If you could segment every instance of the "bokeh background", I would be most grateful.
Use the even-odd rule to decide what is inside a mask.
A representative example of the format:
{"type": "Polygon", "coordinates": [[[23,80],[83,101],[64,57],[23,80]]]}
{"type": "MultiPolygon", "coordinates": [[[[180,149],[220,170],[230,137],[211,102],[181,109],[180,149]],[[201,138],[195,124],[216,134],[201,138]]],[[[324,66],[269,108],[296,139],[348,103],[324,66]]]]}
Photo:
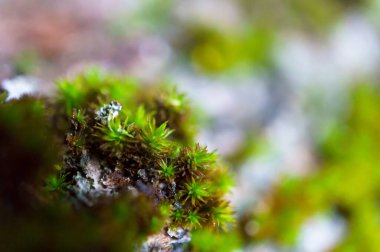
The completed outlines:
{"type": "Polygon", "coordinates": [[[207,233],[192,237],[206,251],[297,251],[380,251],[380,74],[380,0],[114,0],[70,0],[60,1],[38,0],[0,0],[0,82],[15,96],[21,91],[54,94],[56,78],[78,71],[87,65],[96,64],[115,71],[123,72],[150,84],[168,82],[176,84],[180,90],[188,94],[199,122],[198,138],[201,143],[218,150],[236,178],[236,184],[229,197],[236,209],[238,222],[232,231],[219,239],[209,238],[207,233]]]}

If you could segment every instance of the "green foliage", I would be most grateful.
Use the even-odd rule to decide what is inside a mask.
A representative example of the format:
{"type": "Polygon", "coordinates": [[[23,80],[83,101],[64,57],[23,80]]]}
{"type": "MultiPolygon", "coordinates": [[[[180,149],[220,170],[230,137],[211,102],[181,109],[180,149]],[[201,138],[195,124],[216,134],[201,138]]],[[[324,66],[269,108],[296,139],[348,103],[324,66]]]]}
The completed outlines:
{"type": "Polygon", "coordinates": [[[193,228],[200,227],[201,227],[200,218],[201,218],[196,211],[194,211],[190,212],[187,216],[187,219],[189,223],[189,226],[193,228]]]}
{"type": "Polygon", "coordinates": [[[210,213],[213,222],[216,226],[220,226],[223,230],[227,230],[228,229],[227,224],[229,223],[233,223],[234,221],[233,211],[232,207],[226,202],[224,201],[212,209],[211,210],[211,215],[210,213]]]}
{"type": "Polygon", "coordinates": [[[319,162],[320,168],[311,175],[305,178],[288,178],[283,180],[265,200],[266,208],[256,212],[252,218],[260,227],[252,238],[256,240],[264,240],[271,239],[281,246],[288,246],[294,244],[299,234],[301,225],[310,218],[322,214],[331,213],[343,219],[346,223],[346,232],[344,237],[333,251],[355,251],[359,250],[372,251],[378,251],[377,235],[380,230],[380,226],[377,215],[380,210],[377,199],[380,188],[380,174],[377,164],[380,160],[378,155],[380,130],[379,124],[380,120],[380,98],[380,91],[378,87],[362,84],[351,90],[350,105],[337,123],[319,145],[319,162]]]}
{"type": "Polygon", "coordinates": [[[61,175],[62,176],[52,175],[46,179],[46,184],[45,186],[46,190],[51,191],[60,191],[64,190],[67,185],[68,185],[65,181],[65,176],[61,175]]]}
{"type": "Polygon", "coordinates": [[[168,163],[162,160],[160,162],[160,169],[159,171],[164,177],[171,178],[175,175],[175,166],[174,168],[173,164],[166,164],[168,163]]]}
{"type": "Polygon", "coordinates": [[[174,222],[179,224],[183,223],[183,222],[185,219],[185,215],[182,209],[178,208],[179,209],[176,209],[172,212],[171,217],[174,221],[174,222]]]}
{"type": "Polygon", "coordinates": [[[234,181],[228,170],[224,167],[221,166],[216,169],[212,170],[209,176],[213,182],[210,186],[209,188],[211,193],[221,194],[228,193],[229,189],[234,185],[234,181]]]}
{"type": "Polygon", "coordinates": [[[70,113],[74,107],[80,107],[80,105],[83,105],[83,100],[85,99],[83,90],[81,90],[81,86],[79,84],[75,85],[65,80],[63,80],[58,82],[58,89],[60,93],[62,96],[62,101],[64,104],[68,113],[70,113]]]}
{"type": "Polygon", "coordinates": [[[197,144],[193,150],[189,153],[189,158],[191,163],[195,169],[201,168],[206,169],[211,167],[216,161],[218,157],[216,153],[214,152],[209,152],[207,151],[207,147],[201,147],[201,146],[197,144]]]}
{"type": "MultiPolygon", "coordinates": [[[[0,113],[1,164],[0,205],[8,205],[25,211],[25,215],[5,211],[9,219],[3,226],[16,232],[23,226],[28,226],[29,230],[21,230],[19,234],[24,240],[29,232],[37,235],[24,244],[32,249],[41,250],[62,248],[66,250],[101,249],[116,251],[133,251],[148,235],[165,227],[192,229],[227,230],[233,222],[233,212],[223,198],[229,187],[226,182],[227,172],[219,162],[217,154],[195,143],[188,129],[189,109],[186,98],[174,89],[161,90],[154,88],[150,89],[153,94],[145,95],[146,90],[120,76],[108,74],[95,68],[92,68],[71,79],[63,79],[58,82],[58,94],[49,101],[27,97],[14,101],[5,102],[6,97],[2,97],[0,113]],[[49,240],[49,248],[45,247],[45,239],[49,240]],[[72,224],[76,226],[75,231],[70,232],[72,224]],[[51,148],[52,144],[60,148],[51,148]],[[51,237],[53,233],[61,235],[51,237]]],[[[0,231],[0,236],[12,240],[9,236],[0,231]]],[[[15,244],[10,247],[21,250],[25,249],[15,244]]]]}
{"type": "Polygon", "coordinates": [[[94,127],[100,131],[100,133],[96,135],[98,136],[105,142],[103,146],[108,146],[117,148],[121,148],[123,144],[125,144],[126,143],[128,139],[133,138],[132,132],[133,128],[133,124],[128,124],[128,119],[125,119],[123,123],[117,118],[112,120],[111,120],[106,124],[108,125],[99,124],[94,127]]]}
{"type": "Polygon", "coordinates": [[[205,198],[205,197],[209,196],[206,185],[204,183],[196,181],[195,180],[193,177],[191,180],[191,182],[185,184],[186,190],[184,193],[184,195],[186,195],[185,201],[187,201],[189,198],[191,201],[192,205],[195,205],[196,201],[199,201],[204,202],[205,198]]]}
{"type": "Polygon", "coordinates": [[[148,115],[144,107],[143,106],[139,106],[132,118],[133,121],[135,125],[141,128],[143,128],[147,127],[148,122],[147,118],[151,118],[152,115],[150,114],[148,115]]]}
{"type": "Polygon", "coordinates": [[[64,106],[66,115],[71,116],[74,108],[78,109],[85,108],[94,109],[95,106],[106,97],[108,97],[112,100],[122,100],[127,99],[134,95],[138,85],[131,80],[120,78],[115,78],[116,75],[111,75],[96,67],[92,67],[87,69],[82,73],[70,79],[61,79],[57,81],[58,95],[57,99],[59,103],[59,106],[64,106]]]}
{"type": "Polygon", "coordinates": [[[189,46],[183,50],[188,52],[193,64],[196,68],[208,73],[220,73],[227,72],[236,68],[248,65],[255,68],[271,65],[271,57],[270,53],[274,43],[275,35],[272,30],[267,27],[261,25],[245,27],[240,30],[236,30],[232,32],[229,30],[221,30],[214,27],[194,27],[185,34],[192,43],[187,45],[189,46]]]}
{"type": "Polygon", "coordinates": [[[157,127],[154,119],[148,119],[148,121],[145,126],[145,127],[142,128],[142,134],[143,143],[150,148],[155,151],[163,151],[163,149],[169,145],[169,141],[167,141],[167,137],[174,131],[172,130],[167,129],[167,124],[166,122],[157,127]]]}
{"type": "Polygon", "coordinates": [[[175,130],[171,136],[184,144],[188,145],[194,143],[194,133],[195,119],[191,112],[188,100],[183,93],[178,92],[176,88],[169,84],[165,83],[156,86],[147,88],[138,93],[139,99],[143,104],[146,112],[153,115],[158,125],[166,123],[168,127],[175,130]]]}
{"type": "Polygon", "coordinates": [[[84,110],[78,109],[79,110],[74,110],[73,112],[73,116],[74,120],[80,124],[80,125],[84,125],[86,122],[87,118],[86,114],[84,110]]]}
{"type": "MultiPolygon", "coordinates": [[[[71,184],[79,183],[75,181],[77,172],[85,172],[84,176],[90,177],[85,173],[94,166],[94,162],[90,163],[85,160],[101,160],[96,165],[101,171],[106,170],[110,172],[109,179],[102,179],[110,182],[112,187],[122,190],[128,186],[136,188],[164,206],[167,225],[188,228],[209,228],[215,230],[227,230],[233,220],[233,213],[223,199],[225,193],[229,190],[231,183],[227,182],[230,177],[223,166],[218,163],[218,155],[214,152],[209,152],[206,148],[194,143],[190,131],[188,102],[185,96],[172,87],[166,86],[161,86],[162,90],[155,88],[135,88],[130,82],[125,89],[119,88],[125,78],[114,75],[109,75],[103,72],[97,74],[91,70],[70,80],[64,80],[65,85],[73,85],[81,92],[81,100],[70,103],[72,113],[59,116],[74,118],[66,134],[73,143],[80,141],[83,145],[70,144],[65,155],[64,169],[71,173],[74,180],[71,184]],[[83,126],[77,127],[76,122],[83,126]]],[[[67,96],[64,91],[58,94],[57,107],[62,103],[62,98],[67,96]]]]}
{"type": "Polygon", "coordinates": [[[167,91],[163,97],[163,100],[166,106],[171,108],[174,110],[179,112],[183,110],[188,104],[187,98],[186,97],[183,93],[179,93],[175,87],[172,87],[168,86],[167,89],[167,91]]]}

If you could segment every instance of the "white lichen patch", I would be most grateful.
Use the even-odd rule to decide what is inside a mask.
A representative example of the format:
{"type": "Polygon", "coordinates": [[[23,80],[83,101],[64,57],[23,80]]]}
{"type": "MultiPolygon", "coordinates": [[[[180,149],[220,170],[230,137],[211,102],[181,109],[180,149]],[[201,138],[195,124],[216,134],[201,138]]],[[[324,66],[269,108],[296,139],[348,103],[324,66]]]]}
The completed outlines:
{"type": "Polygon", "coordinates": [[[121,110],[122,109],[122,105],[119,103],[115,101],[112,101],[108,104],[103,105],[100,109],[95,112],[96,116],[95,119],[105,125],[106,124],[110,121],[116,118],[121,110]]]}
{"type": "Polygon", "coordinates": [[[154,251],[171,252],[180,252],[184,251],[183,244],[190,242],[191,238],[188,230],[179,227],[177,228],[169,228],[163,231],[158,234],[150,236],[146,242],[143,245],[141,249],[142,252],[154,251]]]}
{"type": "Polygon", "coordinates": [[[78,171],[77,174],[74,178],[75,183],[76,182],[75,186],[73,186],[73,189],[75,193],[78,200],[88,206],[92,206],[94,204],[93,199],[93,197],[90,197],[92,189],[91,188],[91,184],[89,180],[81,175],[78,171]]]}
{"type": "Polygon", "coordinates": [[[77,174],[73,179],[77,182],[73,188],[78,200],[88,206],[93,206],[100,198],[105,197],[112,197],[118,194],[117,190],[118,186],[121,182],[119,181],[123,178],[115,179],[115,174],[108,169],[102,167],[99,161],[86,156],[86,157],[82,159],[87,161],[82,161],[83,175],[79,172],[77,174]]]}
{"type": "Polygon", "coordinates": [[[7,101],[11,100],[12,99],[18,99],[22,96],[28,94],[32,94],[36,92],[37,90],[37,83],[35,79],[29,77],[19,76],[18,77],[11,79],[7,79],[3,81],[2,81],[1,85],[8,93],[7,101]]]}
{"type": "Polygon", "coordinates": [[[92,186],[97,190],[101,190],[102,188],[99,182],[101,177],[101,173],[100,169],[101,167],[98,161],[93,159],[89,160],[84,170],[85,173],[87,178],[92,179],[93,183],[92,186]]]}

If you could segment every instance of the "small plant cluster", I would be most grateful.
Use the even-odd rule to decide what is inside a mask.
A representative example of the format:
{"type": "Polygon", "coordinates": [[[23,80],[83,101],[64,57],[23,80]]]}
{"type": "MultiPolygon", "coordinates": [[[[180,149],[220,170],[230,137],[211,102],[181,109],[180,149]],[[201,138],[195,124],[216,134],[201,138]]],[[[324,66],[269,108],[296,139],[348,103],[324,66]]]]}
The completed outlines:
{"type": "Polygon", "coordinates": [[[57,95],[49,98],[24,97],[7,101],[7,93],[2,93],[0,99],[0,165],[0,218],[2,225],[0,232],[0,249],[17,251],[26,249],[56,251],[78,250],[145,251],[159,250],[168,251],[183,248],[183,244],[190,242],[190,231],[205,230],[212,232],[227,229],[233,221],[233,211],[224,196],[231,186],[231,177],[218,159],[217,154],[194,142],[193,120],[186,97],[167,85],[158,87],[144,86],[130,79],[92,68],[74,77],[58,81],[57,95]],[[21,238],[22,243],[14,241],[21,238]]]}
{"type": "Polygon", "coordinates": [[[209,152],[206,147],[193,143],[191,131],[184,129],[189,121],[188,104],[184,96],[169,88],[163,88],[163,92],[157,93],[157,89],[138,86],[135,82],[110,75],[96,69],[90,70],[70,80],[61,80],[59,84],[58,101],[53,106],[66,109],[56,116],[61,117],[61,121],[70,121],[66,128],[64,162],[56,183],[63,185],[75,196],[77,203],[91,206],[105,195],[114,196],[123,191],[134,191],[148,196],[160,208],[163,215],[167,217],[167,225],[172,228],[180,227],[185,229],[206,228],[217,230],[226,229],[233,220],[231,207],[224,197],[231,184],[231,180],[225,168],[221,165],[215,152],[209,152]],[[152,96],[149,92],[156,92],[156,96],[152,96]],[[176,134],[178,129],[181,134],[176,134]]]}

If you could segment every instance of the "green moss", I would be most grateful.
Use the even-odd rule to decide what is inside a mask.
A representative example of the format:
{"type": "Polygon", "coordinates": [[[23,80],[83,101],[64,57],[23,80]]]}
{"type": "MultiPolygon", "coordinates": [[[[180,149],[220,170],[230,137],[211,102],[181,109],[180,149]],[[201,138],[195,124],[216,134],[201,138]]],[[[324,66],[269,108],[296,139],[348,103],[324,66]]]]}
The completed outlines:
{"type": "Polygon", "coordinates": [[[52,175],[46,179],[46,184],[45,186],[46,190],[51,191],[60,191],[64,190],[67,185],[67,184],[65,181],[65,176],[61,175],[62,176],[52,175]]]}
{"type": "MultiPolygon", "coordinates": [[[[1,204],[25,206],[26,215],[9,214],[9,221],[3,225],[15,231],[21,228],[20,237],[26,238],[28,231],[18,224],[23,222],[36,232],[43,234],[54,233],[58,236],[47,235],[50,248],[55,250],[60,247],[71,250],[98,248],[132,251],[149,235],[164,227],[169,228],[224,230],[233,222],[233,213],[223,196],[229,188],[218,175],[228,176],[224,167],[219,163],[217,154],[194,142],[189,104],[184,95],[167,86],[153,87],[143,86],[124,77],[92,68],[77,76],[59,80],[57,96],[46,99],[24,98],[18,101],[5,102],[6,95],[2,95],[0,115],[0,139],[8,139],[3,146],[1,159],[3,172],[8,175],[8,170],[20,169],[0,185],[3,194],[12,191],[17,193],[1,199],[1,204]],[[19,188],[33,188],[33,196],[24,197],[25,190],[19,188]],[[21,177],[17,173],[32,164],[21,177]],[[70,233],[69,225],[76,225],[76,230],[70,233]],[[48,213],[47,221],[42,217],[48,213]],[[36,174],[42,174],[37,181],[36,174]],[[28,186],[18,187],[26,182],[28,186]],[[26,154],[26,159],[18,160],[26,154]],[[30,164],[23,163],[30,160],[30,164]],[[220,185],[223,189],[217,190],[220,185]]],[[[45,249],[43,235],[26,244],[31,248],[45,249]]],[[[184,236],[189,231],[181,231],[184,236]]]]}
{"type": "Polygon", "coordinates": [[[129,186],[147,195],[157,202],[169,202],[170,206],[168,216],[174,216],[167,220],[168,224],[182,226],[188,229],[195,226],[216,229],[223,229],[233,221],[232,211],[226,211],[222,214],[212,214],[212,209],[225,209],[224,193],[228,191],[229,184],[225,182],[228,176],[225,169],[218,162],[218,155],[214,152],[209,152],[206,147],[195,144],[190,134],[175,134],[179,130],[188,127],[186,118],[189,111],[188,103],[184,95],[179,93],[174,88],[165,88],[161,90],[154,88],[143,91],[130,85],[131,90],[123,89],[126,95],[117,92],[115,87],[123,84],[123,78],[115,75],[108,75],[103,72],[98,73],[93,69],[70,80],[61,80],[56,106],[63,105],[70,108],[65,115],[60,116],[76,119],[67,130],[66,139],[75,139],[67,144],[64,167],[71,175],[71,183],[75,188],[77,173],[83,174],[82,177],[88,177],[87,171],[88,161],[83,163],[83,160],[96,160],[104,180],[113,181],[111,186],[114,194],[129,186]],[[80,97],[76,97],[77,93],[67,90],[69,86],[80,93],[80,97]],[[74,143],[80,140],[84,144],[79,146],[74,143]],[[78,111],[86,111],[85,115],[78,115],[78,111]],[[75,122],[83,126],[77,128],[75,122]],[[116,173],[119,179],[113,180],[116,173]],[[177,120],[179,115],[183,120],[177,120]],[[212,187],[214,194],[210,194],[212,187]],[[220,185],[223,189],[217,190],[220,185]],[[215,175],[225,174],[220,177],[215,175]]]}
{"type": "Polygon", "coordinates": [[[173,164],[167,164],[167,162],[166,162],[162,160],[161,159],[160,166],[161,170],[159,172],[165,177],[170,178],[174,177],[175,173],[175,166],[174,168],[173,164]]]}
{"type": "Polygon", "coordinates": [[[196,181],[194,180],[196,179],[192,178],[191,182],[185,184],[186,190],[182,192],[186,197],[184,201],[186,202],[186,201],[190,199],[193,206],[197,201],[201,202],[204,202],[205,198],[210,195],[209,194],[207,190],[206,184],[201,182],[196,181]]]}

